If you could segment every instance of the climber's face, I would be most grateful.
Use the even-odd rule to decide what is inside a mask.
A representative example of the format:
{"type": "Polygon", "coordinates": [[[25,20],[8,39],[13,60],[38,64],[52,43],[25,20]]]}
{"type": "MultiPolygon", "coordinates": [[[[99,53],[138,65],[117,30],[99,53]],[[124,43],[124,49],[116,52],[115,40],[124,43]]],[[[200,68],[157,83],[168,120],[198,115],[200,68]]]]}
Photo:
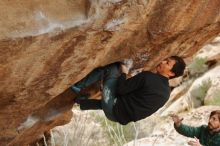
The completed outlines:
{"type": "Polygon", "coordinates": [[[208,124],[208,128],[213,131],[218,130],[220,130],[220,121],[218,115],[219,114],[215,114],[211,116],[210,116],[208,124]]]}
{"type": "Polygon", "coordinates": [[[166,58],[168,59],[163,60],[157,67],[156,69],[158,73],[168,78],[173,77],[171,76],[175,76],[175,75],[172,71],[172,69],[176,62],[175,60],[171,58],[166,58]]]}

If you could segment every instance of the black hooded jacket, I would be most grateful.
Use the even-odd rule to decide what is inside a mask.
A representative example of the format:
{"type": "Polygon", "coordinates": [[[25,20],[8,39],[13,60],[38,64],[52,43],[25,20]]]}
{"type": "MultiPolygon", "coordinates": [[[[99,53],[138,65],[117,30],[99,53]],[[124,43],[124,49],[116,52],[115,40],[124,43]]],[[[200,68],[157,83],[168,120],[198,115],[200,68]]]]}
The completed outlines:
{"type": "Polygon", "coordinates": [[[126,80],[126,75],[124,74],[121,75],[118,80],[117,89],[117,100],[113,108],[113,112],[116,118],[119,123],[125,125],[132,121],[137,121],[149,116],[155,112],[166,103],[170,95],[170,89],[168,81],[168,78],[165,77],[159,74],[157,74],[147,71],[145,71],[138,74],[137,75],[126,80]]]}

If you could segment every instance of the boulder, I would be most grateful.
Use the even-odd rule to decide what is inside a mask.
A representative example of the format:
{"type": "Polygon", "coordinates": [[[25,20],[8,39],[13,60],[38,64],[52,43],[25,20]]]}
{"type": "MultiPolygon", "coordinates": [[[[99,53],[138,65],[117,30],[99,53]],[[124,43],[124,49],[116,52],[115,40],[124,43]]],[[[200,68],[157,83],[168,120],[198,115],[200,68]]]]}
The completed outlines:
{"type": "MultiPolygon", "coordinates": [[[[153,131],[150,136],[130,142],[124,145],[125,146],[130,146],[134,145],[134,143],[139,146],[188,146],[187,143],[191,138],[190,138],[183,136],[176,132],[174,128],[173,122],[171,118],[170,117],[162,118],[159,115],[156,120],[157,122],[156,126],[155,126],[153,131]]],[[[215,110],[219,110],[220,108],[219,106],[203,106],[196,109],[191,110],[187,112],[181,113],[179,113],[179,116],[184,118],[183,123],[188,125],[197,127],[198,126],[203,125],[207,125],[209,116],[211,111],[215,110]]],[[[146,123],[147,125],[147,120],[146,123]]]]}
{"type": "Polygon", "coordinates": [[[136,1],[120,0],[107,0],[95,1],[83,0],[79,1],[65,0],[61,1],[37,0],[32,1],[17,0],[13,1],[0,1],[0,8],[0,73],[0,145],[16,146],[27,145],[36,139],[46,131],[57,125],[62,125],[71,119],[71,99],[60,98],[59,94],[64,94],[69,87],[81,79],[92,70],[97,67],[101,66],[127,58],[133,58],[136,68],[141,66],[146,69],[150,69],[157,65],[158,62],[171,55],[178,55],[184,57],[190,57],[196,52],[206,43],[219,34],[220,30],[220,0],[206,0],[202,1],[198,0],[181,1],[177,0],[140,0],[136,1]],[[36,116],[38,112],[42,116],[36,116]]]}

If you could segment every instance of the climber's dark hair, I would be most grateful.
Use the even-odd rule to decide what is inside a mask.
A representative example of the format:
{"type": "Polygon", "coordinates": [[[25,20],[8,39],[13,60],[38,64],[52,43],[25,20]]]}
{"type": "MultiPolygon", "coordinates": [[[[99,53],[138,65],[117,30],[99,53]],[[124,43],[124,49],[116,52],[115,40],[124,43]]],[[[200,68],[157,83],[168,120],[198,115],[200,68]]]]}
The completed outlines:
{"type": "Polygon", "coordinates": [[[175,76],[170,77],[170,79],[178,77],[183,75],[186,65],[184,61],[181,57],[177,56],[171,56],[170,58],[176,61],[176,62],[171,70],[174,74],[175,72],[175,76]]]}

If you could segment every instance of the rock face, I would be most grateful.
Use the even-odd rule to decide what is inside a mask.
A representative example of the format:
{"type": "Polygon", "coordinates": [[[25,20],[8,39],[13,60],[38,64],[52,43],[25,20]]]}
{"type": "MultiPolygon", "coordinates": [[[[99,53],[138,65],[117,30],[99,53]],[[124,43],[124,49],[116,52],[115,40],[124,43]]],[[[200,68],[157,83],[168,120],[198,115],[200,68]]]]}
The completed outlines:
{"type": "Polygon", "coordinates": [[[83,0],[79,1],[67,0],[59,1],[39,0],[29,1],[17,0],[15,1],[1,1],[0,4],[0,33],[0,111],[0,145],[4,145],[19,146],[26,145],[37,139],[42,133],[57,125],[61,125],[67,123],[71,117],[71,99],[59,99],[58,95],[63,93],[69,86],[82,78],[94,68],[127,58],[134,58],[136,67],[144,66],[146,70],[154,67],[157,62],[171,55],[179,55],[184,57],[188,57],[192,55],[197,51],[206,43],[220,33],[220,0],[192,0],[188,1],[168,0],[159,1],[151,0],[107,0],[95,1],[83,0]],[[41,113],[42,117],[37,116],[35,113],[41,113]]]}
{"type": "MultiPolygon", "coordinates": [[[[179,134],[174,128],[172,119],[169,117],[165,119],[163,119],[160,117],[158,117],[157,122],[158,123],[151,135],[150,137],[140,139],[135,142],[133,141],[126,144],[123,146],[131,146],[135,143],[139,146],[188,146],[187,142],[191,140],[193,140],[192,139],[179,134]]],[[[184,124],[185,124],[196,127],[203,125],[207,125],[208,123],[209,116],[211,111],[215,110],[219,110],[220,108],[219,106],[203,106],[196,109],[189,111],[189,113],[185,113],[179,114],[179,116],[184,118],[183,123],[184,124]]]]}

